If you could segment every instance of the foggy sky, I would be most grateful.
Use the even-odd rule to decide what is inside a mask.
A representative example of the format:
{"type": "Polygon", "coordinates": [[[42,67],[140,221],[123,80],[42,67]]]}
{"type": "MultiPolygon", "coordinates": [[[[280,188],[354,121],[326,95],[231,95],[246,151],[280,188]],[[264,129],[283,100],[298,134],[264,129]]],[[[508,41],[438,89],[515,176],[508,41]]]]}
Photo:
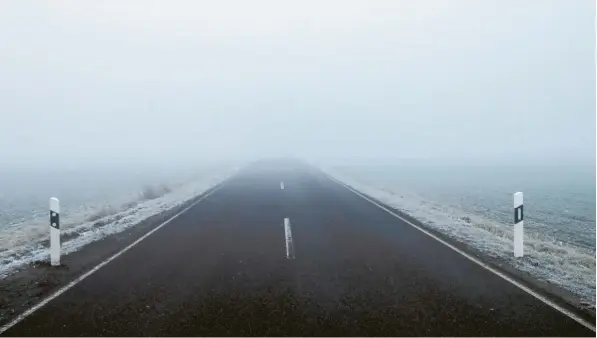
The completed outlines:
{"type": "Polygon", "coordinates": [[[227,158],[248,159],[261,156],[289,156],[313,158],[412,159],[479,161],[574,161],[595,159],[595,2],[591,1],[506,0],[312,1],[37,1],[7,0],[0,2],[0,166],[31,166],[96,164],[179,163],[227,158]]]}

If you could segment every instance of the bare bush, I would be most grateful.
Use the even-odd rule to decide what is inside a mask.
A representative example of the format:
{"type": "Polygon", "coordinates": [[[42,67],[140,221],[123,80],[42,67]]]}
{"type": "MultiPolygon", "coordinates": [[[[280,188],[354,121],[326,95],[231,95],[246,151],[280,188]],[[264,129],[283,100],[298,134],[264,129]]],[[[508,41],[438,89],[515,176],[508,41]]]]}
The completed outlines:
{"type": "Polygon", "coordinates": [[[117,213],[117,210],[110,206],[103,206],[102,208],[93,213],[89,216],[87,217],[87,221],[93,222],[105,217],[113,215],[117,213]]]}
{"type": "Polygon", "coordinates": [[[140,196],[140,200],[149,200],[158,198],[170,192],[171,192],[171,190],[168,186],[164,185],[161,185],[157,186],[145,186],[141,191],[140,196]]]}
{"type": "Polygon", "coordinates": [[[125,202],[122,206],[122,209],[125,210],[136,207],[138,204],[138,202],[136,201],[131,201],[126,203],[125,202]]]}

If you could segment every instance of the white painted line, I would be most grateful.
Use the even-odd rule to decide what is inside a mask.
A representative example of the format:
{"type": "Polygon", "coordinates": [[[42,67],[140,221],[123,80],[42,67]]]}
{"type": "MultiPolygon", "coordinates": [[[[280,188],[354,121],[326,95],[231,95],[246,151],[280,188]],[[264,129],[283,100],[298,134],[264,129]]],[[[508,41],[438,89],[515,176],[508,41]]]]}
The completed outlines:
{"type": "Polygon", "coordinates": [[[186,212],[221,188],[229,178],[228,178],[217,187],[186,208],[170,218],[135,241],[104,261],[58,290],[37,304],[30,308],[10,322],[0,327],[0,334],[1,334],[20,322],[41,308],[54,299],[75,286],[98,270],[126,252],[152,234],[181,215],[186,212]]]}
{"type": "Polygon", "coordinates": [[[290,222],[289,218],[284,218],[285,241],[286,245],[286,257],[289,259],[293,259],[295,258],[293,241],[291,229],[290,222]]]}
{"type": "Polygon", "coordinates": [[[281,190],[284,190],[284,182],[282,182],[284,181],[280,182],[280,186],[281,190]]]}
{"type": "Polygon", "coordinates": [[[348,189],[359,196],[406,223],[427,235],[443,244],[480,266],[484,268],[531,295],[542,302],[570,318],[585,327],[594,331],[596,330],[594,325],[580,317],[571,311],[564,308],[542,295],[492,267],[486,264],[433,234],[426,230],[416,225],[375,201],[355,189],[324,173],[329,179],[342,186],[348,189]]]}

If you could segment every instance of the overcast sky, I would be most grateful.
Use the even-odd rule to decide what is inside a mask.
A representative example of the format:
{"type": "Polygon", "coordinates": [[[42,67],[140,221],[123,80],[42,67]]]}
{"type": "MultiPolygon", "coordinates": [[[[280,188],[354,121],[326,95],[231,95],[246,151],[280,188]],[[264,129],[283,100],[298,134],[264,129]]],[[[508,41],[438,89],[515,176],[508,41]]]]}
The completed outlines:
{"type": "Polygon", "coordinates": [[[595,160],[595,1],[502,0],[314,1],[41,1],[5,0],[0,3],[0,165],[44,166],[53,163],[79,164],[203,160],[225,157],[290,156],[321,158],[418,158],[509,162],[523,158],[550,161],[595,160]]]}

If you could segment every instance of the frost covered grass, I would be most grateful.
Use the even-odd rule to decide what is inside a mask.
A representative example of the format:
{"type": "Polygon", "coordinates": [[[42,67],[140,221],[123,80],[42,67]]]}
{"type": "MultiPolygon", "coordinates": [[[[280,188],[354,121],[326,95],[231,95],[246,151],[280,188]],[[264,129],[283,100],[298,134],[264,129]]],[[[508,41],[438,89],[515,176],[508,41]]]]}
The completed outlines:
{"type": "MultiPolygon", "coordinates": [[[[166,185],[152,186],[146,186],[139,192],[131,192],[128,201],[117,201],[83,209],[79,212],[74,214],[61,214],[62,253],[66,254],[76,251],[85,245],[98,240],[109,235],[121,232],[152,216],[185,203],[221,182],[234,173],[237,169],[229,169],[222,171],[207,173],[190,181],[175,184],[172,188],[166,185]]],[[[8,274],[18,267],[31,262],[46,259],[49,255],[48,247],[49,231],[48,221],[46,217],[22,223],[0,231],[0,278],[8,274]]]]}
{"type": "Polygon", "coordinates": [[[585,303],[595,306],[595,293],[596,264],[595,253],[568,243],[564,243],[556,238],[526,229],[524,242],[525,258],[515,259],[513,255],[513,234],[511,226],[494,221],[482,216],[465,212],[458,208],[441,204],[422,197],[414,192],[396,187],[389,187],[381,184],[373,179],[356,179],[348,174],[327,168],[328,174],[361,192],[403,212],[419,220],[427,226],[444,234],[456,241],[473,247],[486,255],[503,262],[540,280],[552,283],[577,295],[585,303]]]}
{"type": "Polygon", "coordinates": [[[142,202],[159,198],[173,191],[168,185],[161,184],[156,186],[150,185],[144,186],[138,194],[137,199],[130,201],[124,203],[118,207],[108,204],[97,207],[96,211],[92,211],[90,215],[84,220],[91,222],[99,220],[108,217],[138,206],[140,202],[142,202]]]}

